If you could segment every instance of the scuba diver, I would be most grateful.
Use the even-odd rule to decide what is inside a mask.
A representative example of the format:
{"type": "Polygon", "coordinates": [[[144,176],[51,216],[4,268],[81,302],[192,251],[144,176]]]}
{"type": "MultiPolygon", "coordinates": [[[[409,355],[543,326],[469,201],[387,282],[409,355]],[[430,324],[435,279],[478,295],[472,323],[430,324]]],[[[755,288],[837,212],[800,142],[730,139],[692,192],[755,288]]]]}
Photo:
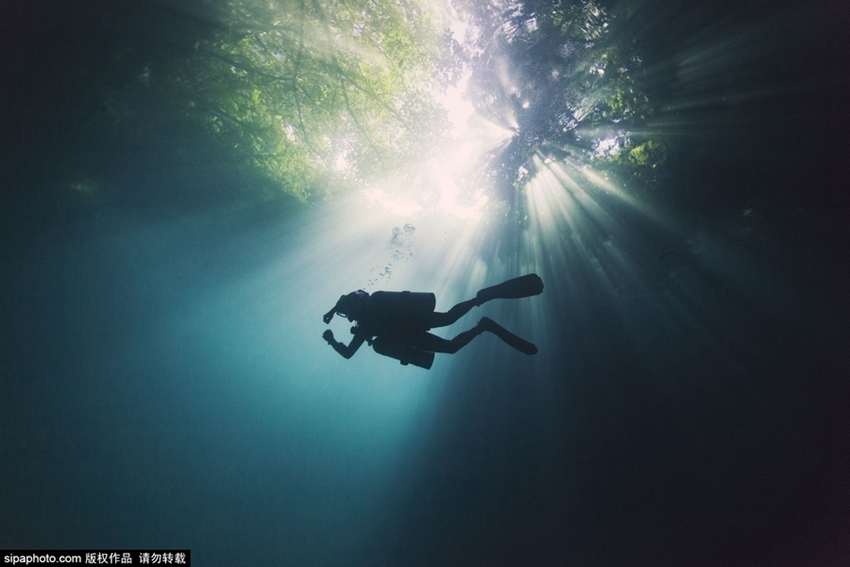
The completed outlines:
{"type": "Polygon", "coordinates": [[[483,332],[490,332],[514,348],[528,355],[536,354],[538,350],[535,345],[511,333],[487,317],[483,317],[476,326],[448,340],[427,332],[433,328],[451,325],[473,308],[493,299],[530,297],[543,292],[543,282],[537,274],[528,274],[479,291],[475,298],[459,303],[446,312],[435,312],[436,298],[434,293],[376,291],[371,294],[360,290],[341,296],[335,306],[322,317],[327,325],[337,313],[356,323],[351,329],[353,337],[348,346],[334,339],[332,330],[325,330],[323,337],[339,354],[348,359],[366,342],[378,353],[399,360],[404,365],[411,364],[427,369],[433,364],[434,353],[455,353],[483,332]]]}

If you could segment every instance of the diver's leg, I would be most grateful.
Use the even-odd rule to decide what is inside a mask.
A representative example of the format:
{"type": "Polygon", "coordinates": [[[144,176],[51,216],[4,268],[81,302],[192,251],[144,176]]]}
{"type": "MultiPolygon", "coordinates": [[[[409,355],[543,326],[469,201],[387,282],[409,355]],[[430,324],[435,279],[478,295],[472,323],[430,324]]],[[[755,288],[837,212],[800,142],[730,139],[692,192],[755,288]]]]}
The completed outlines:
{"type": "Polygon", "coordinates": [[[447,340],[430,333],[426,333],[418,338],[412,345],[427,351],[453,354],[468,344],[473,339],[485,330],[480,324],[471,329],[461,333],[452,339],[447,340]]]}
{"type": "Polygon", "coordinates": [[[541,278],[536,274],[527,274],[487,288],[480,290],[476,297],[479,305],[492,299],[502,298],[503,299],[513,299],[533,296],[542,293],[544,285],[541,278]]]}
{"type": "Polygon", "coordinates": [[[429,328],[433,328],[451,325],[473,308],[481,305],[487,301],[499,298],[508,299],[528,297],[540,294],[543,290],[543,282],[537,274],[528,274],[479,291],[476,297],[457,304],[446,313],[436,312],[431,314],[429,320],[429,328]]]}
{"type": "Polygon", "coordinates": [[[411,345],[427,351],[453,354],[465,346],[481,333],[485,331],[493,333],[508,345],[528,355],[537,354],[538,348],[533,344],[508,331],[487,317],[483,317],[476,326],[458,335],[451,340],[447,340],[430,333],[425,333],[416,337],[416,341],[410,341],[411,345]]]}
{"type": "Polygon", "coordinates": [[[479,327],[498,336],[504,342],[510,346],[528,355],[532,355],[537,353],[538,349],[534,344],[527,341],[508,331],[492,320],[484,316],[479,322],[479,327]]]}
{"type": "Polygon", "coordinates": [[[429,320],[429,328],[441,327],[451,325],[468,312],[474,307],[479,306],[482,302],[477,299],[470,299],[454,306],[447,313],[437,312],[431,314],[429,320]]]}

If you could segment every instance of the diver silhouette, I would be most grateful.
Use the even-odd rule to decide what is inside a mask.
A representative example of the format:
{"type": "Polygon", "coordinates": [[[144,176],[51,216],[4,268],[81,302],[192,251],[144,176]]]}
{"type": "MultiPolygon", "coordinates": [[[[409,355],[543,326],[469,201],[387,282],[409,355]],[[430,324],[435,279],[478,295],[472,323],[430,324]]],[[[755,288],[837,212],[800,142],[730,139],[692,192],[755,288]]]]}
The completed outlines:
{"type": "Polygon", "coordinates": [[[528,274],[479,291],[475,298],[459,303],[446,312],[435,312],[436,298],[434,293],[377,291],[371,294],[360,290],[341,296],[335,306],[322,317],[327,325],[337,313],[356,323],[351,329],[353,337],[348,346],[334,339],[332,330],[325,330],[323,337],[339,354],[348,359],[366,342],[379,354],[397,359],[404,365],[411,364],[428,369],[433,365],[434,353],[455,353],[483,332],[490,332],[512,347],[526,354],[536,354],[538,350],[535,345],[511,333],[489,318],[483,316],[476,326],[448,340],[429,333],[429,329],[451,325],[473,308],[493,299],[510,299],[534,296],[543,292],[543,282],[537,274],[528,274]]]}

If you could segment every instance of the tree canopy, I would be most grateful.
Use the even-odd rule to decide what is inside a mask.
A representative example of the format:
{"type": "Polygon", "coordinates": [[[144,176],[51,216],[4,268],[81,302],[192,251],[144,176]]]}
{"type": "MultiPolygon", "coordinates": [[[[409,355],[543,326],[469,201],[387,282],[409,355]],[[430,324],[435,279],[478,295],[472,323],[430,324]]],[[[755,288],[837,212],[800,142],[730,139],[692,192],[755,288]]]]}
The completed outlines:
{"type": "Polygon", "coordinates": [[[326,0],[270,2],[232,0],[221,16],[224,25],[211,39],[197,43],[194,56],[166,80],[176,100],[180,100],[187,115],[203,121],[211,133],[228,141],[242,160],[257,167],[282,184],[285,190],[301,199],[324,194],[331,181],[363,180],[402,163],[439,139],[445,123],[429,91],[440,60],[441,34],[427,8],[417,0],[326,0]]]}
{"type": "Polygon", "coordinates": [[[555,159],[570,158],[638,180],[649,181],[666,155],[665,143],[642,127],[655,110],[639,83],[642,59],[634,41],[615,33],[617,19],[600,0],[456,1],[440,7],[418,0],[287,0],[277,1],[229,0],[219,15],[215,32],[195,45],[193,56],[171,70],[161,83],[183,112],[231,147],[235,158],[261,171],[289,193],[304,201],[327,195],[331,187],[365,182],[403,167],[444,141],[448,130],[446,114],[435,94],[468,75],[467,97],[480,115],[513,131],[509,145],[492,154],[491,173],[503,189],[520,188],[533,173],[533,156],[555,159]]]}

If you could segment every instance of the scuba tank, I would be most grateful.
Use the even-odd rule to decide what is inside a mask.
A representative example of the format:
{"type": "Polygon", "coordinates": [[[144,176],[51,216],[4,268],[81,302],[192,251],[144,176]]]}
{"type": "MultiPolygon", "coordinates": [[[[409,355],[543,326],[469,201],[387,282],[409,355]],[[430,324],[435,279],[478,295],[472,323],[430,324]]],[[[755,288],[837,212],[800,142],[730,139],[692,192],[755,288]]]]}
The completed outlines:
{"type": "Polygon", "coordinates": [[[360,320],[361,325],[369,334],[378,335],[407,336],[427,331],[430,327],[430,318],[436,304],[436,296],[432,293],[412,292],[408,291],[394,292],[379,291],[373,293],[368,299],[368,308],[360,320]]]}
{"type": "Polygon", "coordinates": [[[370,303],[369,307],[376,312],[382,314],[386,314],[391,313],[395,315],[409,316],[429,314],[434,311],[436,304],[436,297],[434,293],[426,292],[412,292],[408,291],[396,292],[378,291],[371,294],[369,299],[370,303]]]}
{"type": "Polygon", "coordinates": [[[412,364],[425,369],[430,369],[433,363],[435,355],[433,352],[426,351],[402,342],[391,338],[382,337],[378,337],[369,343],[377,353],[385,356],[399,360],[402,365],[412,364]]]}

